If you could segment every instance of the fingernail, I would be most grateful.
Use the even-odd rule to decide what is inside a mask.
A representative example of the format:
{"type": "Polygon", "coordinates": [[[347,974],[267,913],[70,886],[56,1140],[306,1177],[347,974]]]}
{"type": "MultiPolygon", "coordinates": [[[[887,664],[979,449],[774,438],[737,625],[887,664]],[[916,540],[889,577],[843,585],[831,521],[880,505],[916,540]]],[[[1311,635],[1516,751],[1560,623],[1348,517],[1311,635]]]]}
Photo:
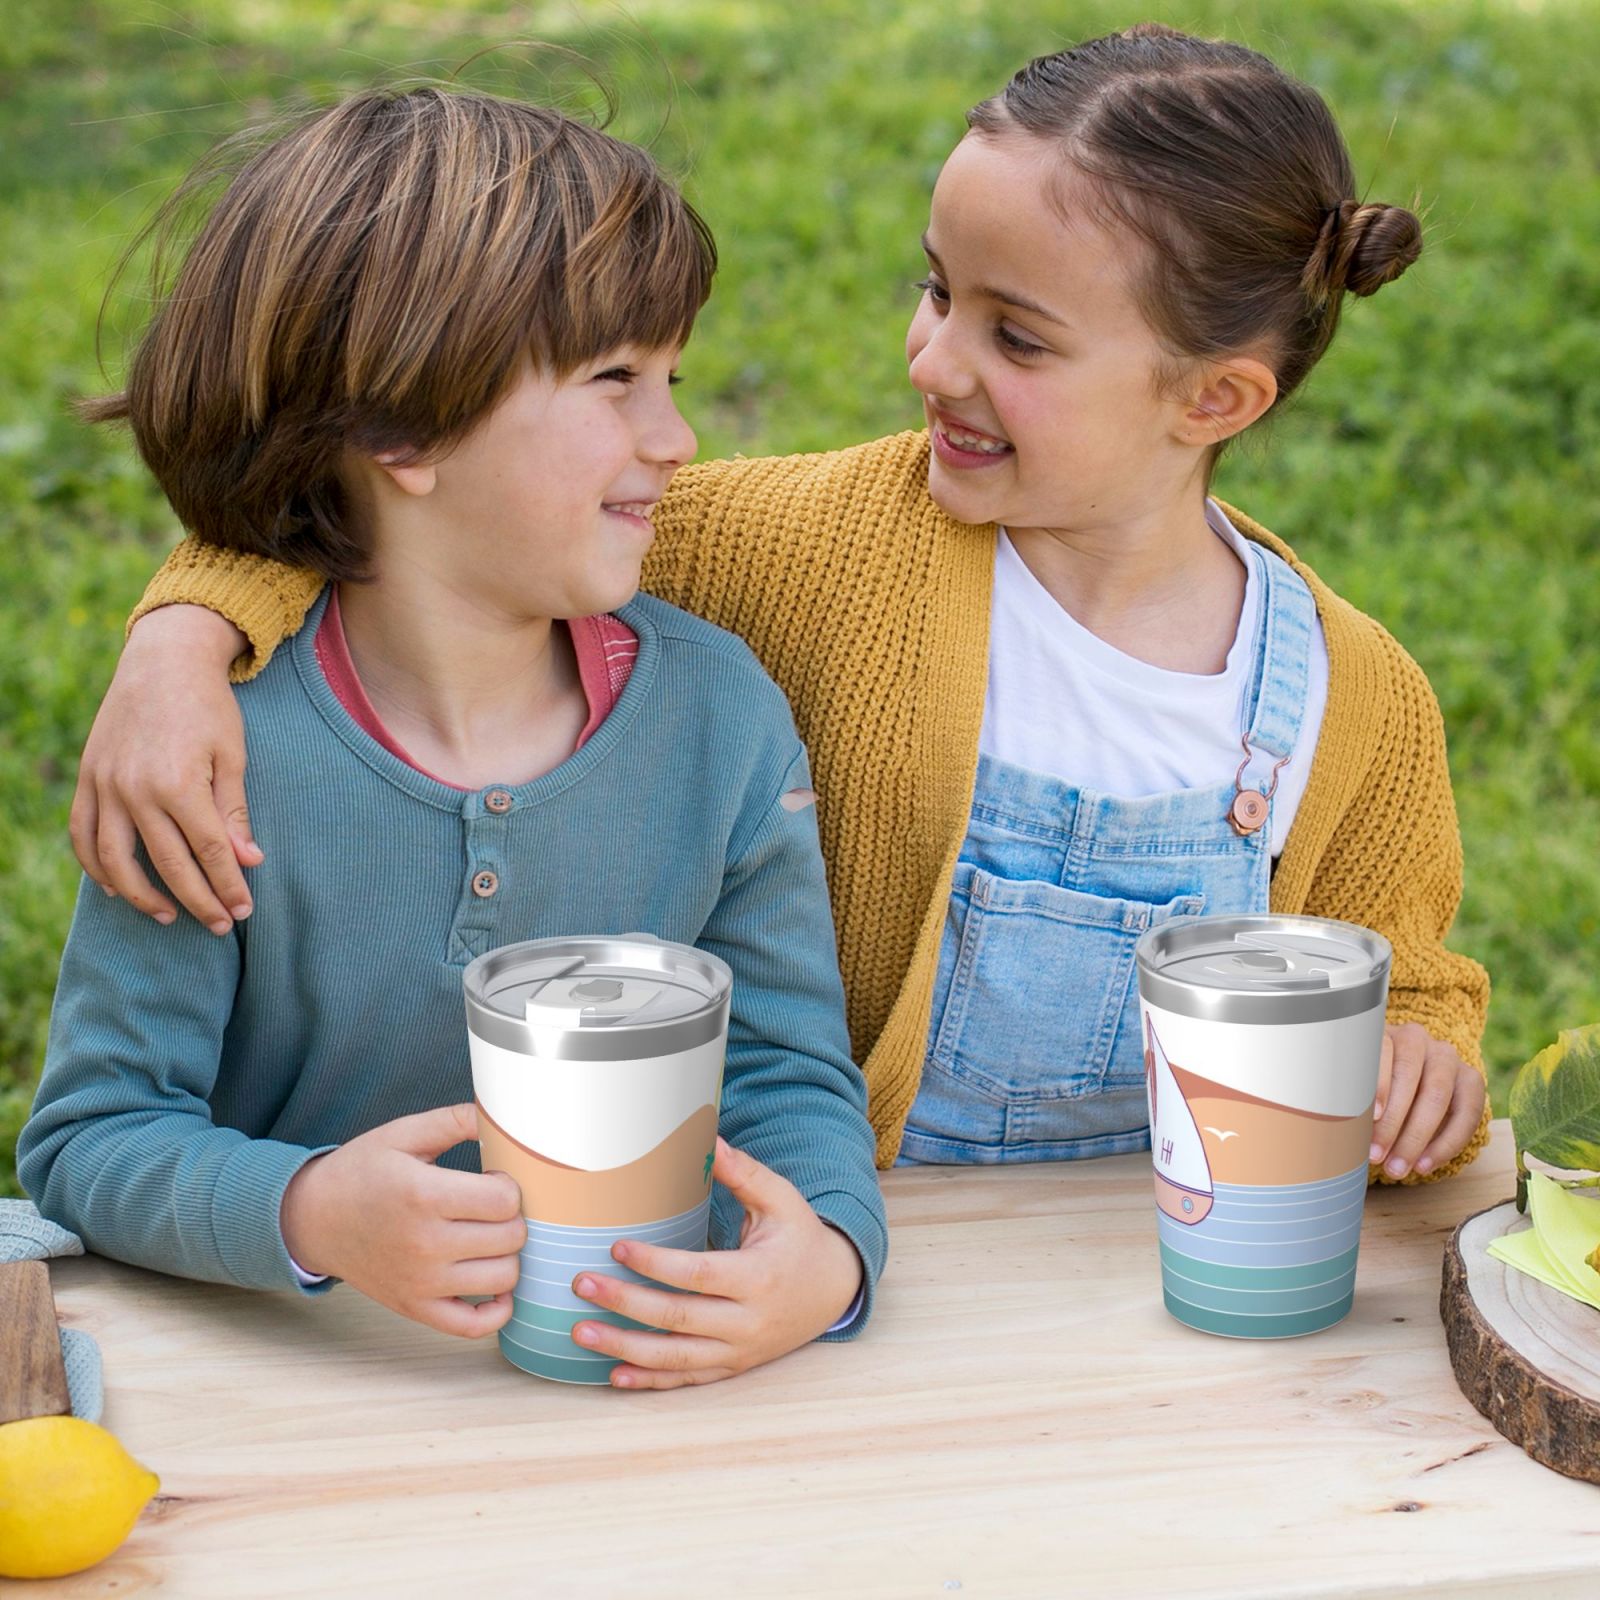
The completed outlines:
{"type": "Polygon", "coordinates": [[[1384,1148],[1379,1142],[1373,1142],[1370,1147],[1369,1154],[1369,1161],[1374,1163],[1380,1161],[1385,1153],[1384,1148]]]}
{"type": "Polygon", "coordinates": [[[1419,1159],[1416,1165],[1416,1170],[1420,1173],[1424,1174],[1432,1170],[1434,1163],[1432,1159],[1426,1156],[1419,1159]]]}
{"type": "Polygon", "coordinates": [[[175,914],[167,911],[162,911],[155,914],[155,920],[163,926],[170,925],[175,921],[175,914]]]}
{"type": "Polygon", "coordinates": [[[621,1262],[625,1262],[630,1254],[625,1242],[619,1241],[613,1245],[611,1253],[614,1260],[621,1262]]]}
{"type": "Polygon", "coordinates": [[[595,1295],[597,1285],[594,1279],[586,1275],[578,1278],[575,1289],[580,1296],[589,1297],[595,1295]]]}
{"type": "Polygon", "coordinates": [[[249,917],[253,908],[250,903],[243,903],[230,908],[231,915],[239,921],[249,917]]]}
{"type": "Polygon", "coordinates": [[[1377,1121],[1381,1120],[1385,1106],[1381,1100],[1375,1101],[1373,1111],[1374,1120],[1377,1121]]]}
{"type": "Polygon", "coordinates": [[[637,1383],[634,1377],[627,1374],[618,1374],[613,1377],[613,1385],[619,1387],[632,1387],[637,1383]]]}
{"type": "Polygon", "coordinates": [[[597,1332],[591,1327],[587,1325],[579,1325],[574,1332],[574,1337],[580,1344],[590,1347],[595,1346],[598,1342],[597,1332]]]}
{"type": "Polygon", "coordinates": [[[1402,1177],[1408,1172],[1408,1163],[1402,1159],[1397,1157],[1388,1162],[1385,1170],[1392,1177],[1402,1177]]]}
{"type": "Polygon", "coordinates": [[[216,935],[224,935],[231,931],[233,924],[229,919],[218,919],[207,926],[216,935]]]}
{"type": "Polygon", "coordinates": [[[116,898],[117,896],[115,889],[106,885],[102,885],[103,893],[110,898],[116,898]]]}

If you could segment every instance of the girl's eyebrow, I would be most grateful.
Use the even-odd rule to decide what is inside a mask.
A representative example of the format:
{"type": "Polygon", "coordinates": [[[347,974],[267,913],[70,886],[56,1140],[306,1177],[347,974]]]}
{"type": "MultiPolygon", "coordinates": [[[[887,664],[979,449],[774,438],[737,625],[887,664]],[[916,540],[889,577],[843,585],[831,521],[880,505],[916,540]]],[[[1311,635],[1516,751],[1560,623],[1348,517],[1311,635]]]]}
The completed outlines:
{"type": "MultiPolygon", "coordinates": [[[[1065,319],[1029,298],[1000,287],[987,285],[977,285],[973,292],[979,295],[1034,314],[1065,329],[1069,329],[1072,325],[1065,319]]],[[[936,270],[943,271],[942,264],[926,233],[921,237],[921,246],[930,263],[936,270]]]]}

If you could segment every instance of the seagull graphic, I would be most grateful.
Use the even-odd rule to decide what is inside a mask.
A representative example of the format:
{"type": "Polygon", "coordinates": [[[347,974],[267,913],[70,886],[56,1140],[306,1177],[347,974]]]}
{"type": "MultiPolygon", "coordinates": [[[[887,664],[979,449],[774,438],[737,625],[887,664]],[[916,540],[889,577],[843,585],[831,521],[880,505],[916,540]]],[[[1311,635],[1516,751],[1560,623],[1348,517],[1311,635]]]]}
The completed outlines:
{"type": "Polygon", "coordinates": [[[1205,1131],[1210,1132],[1216,1135],[1219,1141],[1224,1142],[1229,1138],[1239,1136],[1236,1130],[1222,1130],[1206,1124],[1205,1131]]]}
{"type": "Polygon", "coordinates": [[[704,1165],[703,1176],[703,1181],[709,1182],[714,1162],[714,1150],[707,1154],[704,1165]]]}

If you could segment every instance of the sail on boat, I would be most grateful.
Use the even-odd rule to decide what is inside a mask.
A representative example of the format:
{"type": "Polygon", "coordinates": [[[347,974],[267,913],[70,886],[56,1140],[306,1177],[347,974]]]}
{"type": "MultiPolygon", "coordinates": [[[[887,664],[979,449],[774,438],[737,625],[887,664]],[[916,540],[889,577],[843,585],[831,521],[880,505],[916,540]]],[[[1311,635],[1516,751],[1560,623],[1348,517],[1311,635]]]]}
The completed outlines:
{"type": "Polygon", "coordinates": [[[1157,1206],[1176,1222],[1192,1225],[1201,1221],[1210,1211],[1214,1202],[1213,1183],[1201,1133],[1173,1074],[1148,1016],[1146,1020],[1147,1047],[1145,1053],[1157,1206]]]}

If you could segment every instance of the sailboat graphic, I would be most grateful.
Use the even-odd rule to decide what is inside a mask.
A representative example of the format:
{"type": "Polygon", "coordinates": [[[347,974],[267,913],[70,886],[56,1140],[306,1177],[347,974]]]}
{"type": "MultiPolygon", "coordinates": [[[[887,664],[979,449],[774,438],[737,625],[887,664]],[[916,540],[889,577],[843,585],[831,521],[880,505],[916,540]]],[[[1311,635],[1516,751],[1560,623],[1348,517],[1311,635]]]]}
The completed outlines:
{"type": "Polygon", "coordinates": [[[1200,1131],[1173,1074],[1150,1020],[1146,1018],[1147,1048],[1145,1053],[1157,1206],[1176,1222],[1192,1225],[1201,1221],[1211,1210],[1214,1199],[1212,1178],[1200,1131]]]}

